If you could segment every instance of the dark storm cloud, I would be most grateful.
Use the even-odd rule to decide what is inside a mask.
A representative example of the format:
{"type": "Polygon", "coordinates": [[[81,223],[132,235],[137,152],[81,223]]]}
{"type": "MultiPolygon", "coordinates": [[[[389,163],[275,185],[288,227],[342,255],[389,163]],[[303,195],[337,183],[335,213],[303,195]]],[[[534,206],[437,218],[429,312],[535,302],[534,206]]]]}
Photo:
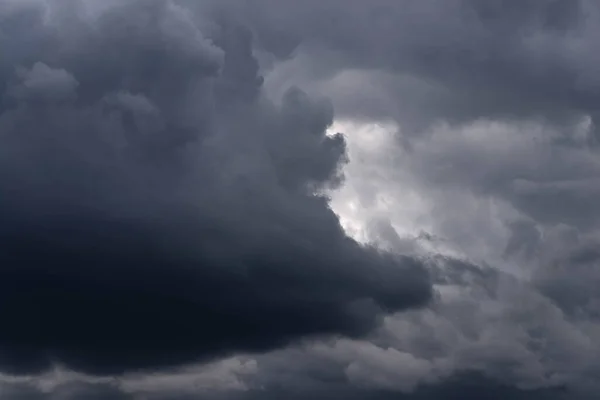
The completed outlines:
{"type": "Polygon", "coordinates": [[[600,11],[596,2],[587,0],[543,0],[521,1],[499,0],[350,1],[306,2],[255,0],[241,6],[235,2],[221,2],[221,7],[234,11],[257,32],[258,45],[274,52],[279,58],[267,80],[267,87],[277,94],[291,82],[301,84],[311,92],[331,94],[339,118],[381,121],[392,118],[399,126],[399,140],[405,149],[398,149],[398,169],[409,169],[426,191],[439,187],[443,192],[464,191],[501,200],[542,225],[568,224],[584,230],[596,229],[600,209],[596,201],[600,176],[597,160],[599,86],[596,72],[600,62],[597,41],[600,11]]]}
{"type": "MultiPolygon", "coordinates": [[[[240,14],[254,26],[261,44],[279,54],[284,43],[289,43],[287,54],[312,54],[306,67],[323,71],[315,77],[336,75],[341,70],[355,68],[393,73],[393,78],[376,89],[380,97],[391,96],[396,107],[385,104],[369,111],[375,116],[385,111],[409,128],[421,130],[440,120],[461,123],[477,118],[528,118],[532,116],[566,123],[582,114],[596,113],[595,106],[598,100],[598,85],[591,65],[597,62],[595,41],[598,11],[594,2],[584,0],[496,1],[444,0],[406,1],[399,2],[384,0],[371,2],[353,1],[305,2],[257,0],[249,2],[240,14]]],[[[345,115],[362,114],[367,107],[342,96],[341,103],[348,102],[341,110],[345,115]]],[[[244,8],[233,2],[223,2],[235,9],[244,8]]],[[[360,87],[357,95],[366,90],[360,87]]],[[[358,86],[360,81],[348,84],[358,86]]]]}
{"type": "Polygon", "coordinates": [[[234,25],[201,23],[183,7],[163,1],[127,1],[102,7],[95,2],[6,3],[0,11],[2,113],[0,117],[0,311],[0,366],[13,374],[41,371],[55,361],[80,371],[105,374],[191,362],[237,351],[264,351],[306,336],[323,334],[364,335],[377,324],[380,314],[425,304],[431,295],[428,276],[418,261],[364,247],[346,237],[325,197],[312,194],[341,180],[339,169],[345,160],[345,142],[341,135],[324,135],[334,116],[329,102],[311,99],[298,89],[288,91],[280,104],[264,99],[249,32],[234,25]]]}
{"type": "Polygon", "coordinates": [[[78,1],[0,0],[0,240],[0,311],[3,316],[0,343],[3,371],[20,372],[18,378],[0,376],[2,394],[11,398],[224,399],[520,399],[585,400],[597,397],[600,366],[598,268],[600,167],[597,135],[599,6],[593,0],[330,0],[78,1]],[[417,254],[427,259],[428,275],[416,259],[379,252],[346,238],[325,197],[312,195],[343,183],[342,166],[350,180],[345,219],[364,224],[364,236],[399,254],[417,254]],[[116,379],[35,375],[52,362],[92,374],[126,373],[116,379]],[[325,135],[334,118],[357,130],[345,138],[325,135]],[[211,362],[181,370],[160,369],[198,360],[211,362]],[[359,129],[364,121],[382,123],[376,130],[359,129]],[[129,374],[140,367],[159,372],[129,374]]]}
{"type": "MultiPolygon", "coordinates": [[[[460,253],[493,270],[506,268],[517,276],[509,278],[500,273],[471,274],[455,262],[433,272],[435,282],[445,279],[437,309],[420,312],[414,320],[396,315],[396,343],[382,345],[376,354],[354,361],[369,383],[390,385],[401,391],[418,375],[436,379],[441,388],[449,375],[439,374],[436,365],[454,372],[469,368],[482,371],[515,389],[501,397],[532,396],[523,389],[566,383],[570,390],[560,395],[571,400],[597,395],[598,299],[593,289],[597,286],[598,194],[600,171],[598,161],[598,24],[600,13],[597,2],[584,0],[480,1],[474,0],[372,1],[250,1],[238,17],[249,22],[257,34],[259,45],[276,54],[277,63],[266,57],[265,68],[272,68],[265,85],[276,95],[291,82],[305,86],[312,93],[331,93],[339,118],[372,122],[392,119],[397,125],[398,144],[384,143],[393,149],[378,149],[358,173],[356,204],[373,210],[369,217],[413,208],[412,193],[424,204],[410,222],[424,220],[433,235],[445,238],[460,253]],[[416,357],[420,368],[406,372],[402,367],[416,357]],[[387,208],[363,199],[381,199],[390,203],[387,208]],[[424,341],[433,344],[429,354],[419,345],[424,341]],[[409,354],[412,358],[400,357],[394,350],[409,354]]],[[[408,251],[383,224],[368,233],[388,247],[408,251]]],[[[366,147],[378,139],[375,133],[360,131],[357,141],[366,147]]],[[[487,381],[487,393],[501,393],[487,381]]],[[[361,152],[350,163],[362,163],[361,152]]],[[[406,218],[393,221],[401,227],[406,218]]],[[[225,2],[238,10],[241,6],[225,2]]]]}

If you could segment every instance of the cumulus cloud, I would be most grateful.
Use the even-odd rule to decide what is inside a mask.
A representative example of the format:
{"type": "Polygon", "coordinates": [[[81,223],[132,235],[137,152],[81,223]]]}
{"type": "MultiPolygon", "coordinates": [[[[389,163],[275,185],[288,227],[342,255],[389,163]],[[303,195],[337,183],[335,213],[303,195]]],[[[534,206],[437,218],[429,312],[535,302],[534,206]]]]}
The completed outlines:
{"type": "Polygon", "coordinates": [[[264,351],[310,336],[332,334],[362,336],[376,326],[382,313],[426,304],[431,292],[428,276],[420,261],[360,245],[346,236],[321,190],[339,183],[346,152],[344,136],[325,134],[334,117],[330,102],[311,98],[298,89],[289,90],[279,103],[264,98],[249,31],[232,24],[203,26],[187,8],[170,1],[130,1],[103,8],[93,8],[94,3],[35,3],[9,7],[2,15],[2,41],[10,49],[2,59],[3,104],[0,118],[2,211],[0,287],[3,327],[0,333],[0,364],[6,373],[36,373],[58,363],[82,373],[109,374],[177,365],[241,351],[264,351]]]}
{"type": "Polygon", "coordinates": [[[592,0],[328,0],[80,1],[0,0],[0,223],[0,304],[4,327],[0,331],[1,391],[14,398],[96,398],[322,399],[468,399],[472,398],[576,400],[597,398],[600,345],[598,278],[599,208],[597,34],[600,9],[592,0]]]}

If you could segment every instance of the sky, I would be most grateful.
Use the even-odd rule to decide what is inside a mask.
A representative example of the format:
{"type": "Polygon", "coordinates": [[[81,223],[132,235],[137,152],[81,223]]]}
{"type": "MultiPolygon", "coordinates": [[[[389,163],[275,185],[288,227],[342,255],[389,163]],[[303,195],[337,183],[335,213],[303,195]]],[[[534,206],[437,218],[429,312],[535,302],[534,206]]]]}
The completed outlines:
{"type": "Polygon", "coordinates": [[[589,400],[600,394],[600,205],[599,56],[600,3],[587,0],[0,0],[0,397],[18,400],[305,400],[468,400],[472,399],[589,400]]]}

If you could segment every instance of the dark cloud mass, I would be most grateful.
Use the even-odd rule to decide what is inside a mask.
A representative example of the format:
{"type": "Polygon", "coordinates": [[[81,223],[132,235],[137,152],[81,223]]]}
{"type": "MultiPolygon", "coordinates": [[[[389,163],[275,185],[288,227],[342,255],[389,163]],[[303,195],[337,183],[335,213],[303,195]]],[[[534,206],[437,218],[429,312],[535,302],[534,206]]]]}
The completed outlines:
{"type": "Polygon", "coordinates": [[[326,198],[314,193],[339,181],[346,152],[343,136],[324,134],[334,118],[331,105],[293,88],[276,104],[262,96],[258,65],[252,54],[250,32],[234,25],[210,23],[203,27],[186,8],[164,1],[130,1],[103,6],[98,3],[58,2],[52,3],[3,1],[0,10],[0,77],[2,92],[0,123],[0,318],[0,367],[7,373],[41,372],[56,362],[85,373],[104,374],[176,365],[240,351],[264,351],[307,336],[325,334],[362,336],[377,324],[379,314],[425,304],[431,295],[427,274],[418,261],[361,246],[346,237],[326,198]]]}
{"type": "Polygon", "coordinates": [[[473,399],[592,400],[600,394],[600,264],[599,49],[600,6],[593,0],[0,0],[0,397],[13,399],[242,400],[282,399],[469,400],[473,399]]]}

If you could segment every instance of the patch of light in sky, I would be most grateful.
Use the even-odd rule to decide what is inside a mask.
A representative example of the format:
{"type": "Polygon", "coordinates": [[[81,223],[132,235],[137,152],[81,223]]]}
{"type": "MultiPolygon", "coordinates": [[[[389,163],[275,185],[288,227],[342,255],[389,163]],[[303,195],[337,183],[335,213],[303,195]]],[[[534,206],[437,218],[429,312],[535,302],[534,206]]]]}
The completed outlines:
{"type": "MultiPolygon", "coordinates": [[[[363,124],[346,121],[336,121],[328,131],[329,134],[342,133],[347,139],[349,158],[349,162],[344,168],[345,179],[343,186],[331,193],[331,207],[339,217],[341,223],[347,234],[360,242],[368,241],[366,233],[368,221],[372,216],[377,207],[372,203],[369,208],[362,200],[361,186],[368,177],[370,171],[377,167],[376,158],[382,155],[386,146],[391,139],[389,136],[396,130],[392,124],[379,124],[375,123],[363,124]]],[[[379,197],[381,193],[368,193],[379,197]]],[[[373,180],[368,184],[373,185],[373,180]]],[[[370,187],[370,189],[382,189],[370,187]]]]}
{"type": "MultiPolygon", "coordinates": [[[[526,274],[521,265],[513,265],[502,257],[504,246],[496,244],[504,239],[506,228],[504,224],[506,217],[512,215],[512,210],[506,210],[504,203],[462,193],[460,198],[453,200],[449,197],[436,198],[431,196],[431,189],[425,186],[408,166],[410,155],[405,152],[398,140],[399,128],[392,122],[367,123],[343,120],[336,121],[328,131],[329,135],[341,132],[347,139],[349,162],[344,167],[345,180],[341,187],[329,193],[331,209],[338,215],[341,225],[349,236],[363,244],[382,245],[370,230],[370,223],[377,221],[388,222],[401,241],[414,244],[417,254],[437,254],[479,262],[483,260],[486,264],[525,278],[526,274]],[[480,243],[458,242],[443,234],[444,228],[435,222],[435,212],[445,208],[456,224],[483,230],[480,243]],[[486,216],[487,225],[479,225],[464,214],[465,207],[486,216]],[[494,239],[495,245],[492,249],[486,241],[488,236],[494,239]],[[456,200],[463,205],[454,210],[456,200]]],[[[388,249],[402,253],[414,251],[401,244],[397,247],[388,249]]]]}
{"type": "MultiPolygon", "coordinates": [[[[392,122],[368,123],[361,123],[350,121],[336,121],[328,132],[332,134],[339,132],[344,133],[348,144],[349,162],[344,168],[345,180],[342,186],[331,193],[331,207],[340,219],[341,224],[349,236],[362,243],[373,242],[369,235],[369,222],[380,220],[388,221],[401,239],[412,240],[422,237],[424,233],[431,233],[433,228],[428,221],[428,216],[431,205],[411,180],[411,176],[400,168],[397,157],[402,156],[397,139],[398,127],[392,122]]],[[[442,241],[434,242],[427,240],[419,242],[423,251],[433,251],[456,256],[460,254],[442,241]]]]}

